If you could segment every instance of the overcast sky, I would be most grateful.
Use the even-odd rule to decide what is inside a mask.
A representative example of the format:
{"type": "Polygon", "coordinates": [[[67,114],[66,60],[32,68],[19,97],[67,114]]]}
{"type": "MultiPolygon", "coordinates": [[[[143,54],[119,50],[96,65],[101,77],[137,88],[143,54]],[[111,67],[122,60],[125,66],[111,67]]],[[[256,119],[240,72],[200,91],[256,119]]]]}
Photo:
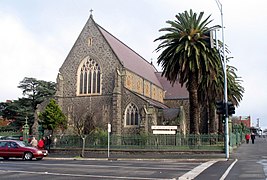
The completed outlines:
{"type": "MultiPolygon", "coordinates": [[[[59,69],[69,52],[90,15],[90,9],[93,9],[93,16],[95,21],[146,59],[153,62],[156,67],[156,60],[159,54],[153,52],[157,46],[159,42],[152,42],[161,35],[158,31],[160,28],[167,27],[166,21],[175,19],[175,14],[191,9],[197,13],[204,11],[206,18],[209,14],[213,20],[212,25],[221,24],[221,19],[220,12],[215,0],[118,0],[8,0],[0,0],[0,78],[1,82],[0,95],[0,101],[13,100],[17,99],[22,96],[22,91],[16,87],[24,77],[33,77],[39,80],[56,81],[57,74],[59,69]]],[[[223,16],[225,31],[225,42],[229,47],[231,53],[229,56],[234,57],[230,63],[238,69],[237,74],[242,77],[245,93],[242,102],[236,111],[236,115],[241,116],[251,116],[253,121],[253,125],[255,125],[259,118],[261,127],[267,127],[267,111],[265,106],[267,101],[267,83],[265,78],[267,78],[267,65],[265,52],[267,45],[267,37],[265,33],[267,26],[266,0],[256,0],[252,1],[236,0],[221,0],[223,8],[223,16]]]]}

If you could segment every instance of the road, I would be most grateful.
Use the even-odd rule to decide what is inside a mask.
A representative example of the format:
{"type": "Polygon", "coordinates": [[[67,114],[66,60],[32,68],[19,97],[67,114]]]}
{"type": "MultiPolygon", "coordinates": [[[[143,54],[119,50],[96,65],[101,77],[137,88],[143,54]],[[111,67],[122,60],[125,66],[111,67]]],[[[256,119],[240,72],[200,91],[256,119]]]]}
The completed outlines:
{"type": "Polygon", "coordinates": [[[84,160],[67,158],[45,158],[41,161],[25,161],[18,159],[12,159],[8,161],[0,160],[0,179],[18,179],[22,180],[41,179],[51,179],[55,180],[68,179],[119,179],[160,180],[168,179],[191,180],[189,179],[202,180],[267,180],[267,138],[257,138],[254,144],[243,144],[231,154],[229,160],[219,158],[221,159],[194,159],[196,158],[188,159],[156,159],[152,160],[139,158],[135,159],[115,159],[111,160],[103,159],[88,159],[84,160]]]}
{"type": "Polygon", "coordinates": [[[152,161],[140,161],[133,160],[117,161],[95,160],[50,160],[34,161],[10,160],[8,161],[0,161],[0,175],[1,179],[13,179],[28,180],[40,178],[41,179],[51,179],[55,180],[66,179],[133,179],[146,180],[150,179],[152,180],[175,179],[196,167],[202,165],[203,161],[183,161],[183,162],[175,160],[161,161],[162,160],[152,161]]]}

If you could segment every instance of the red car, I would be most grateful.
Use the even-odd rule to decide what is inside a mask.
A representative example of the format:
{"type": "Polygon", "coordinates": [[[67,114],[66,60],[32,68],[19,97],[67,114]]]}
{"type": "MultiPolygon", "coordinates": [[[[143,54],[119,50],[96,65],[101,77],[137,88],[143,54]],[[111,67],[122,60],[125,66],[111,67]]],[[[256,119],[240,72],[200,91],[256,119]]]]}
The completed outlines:
{"type": "Polygon", "coordinates": [[[7,160],[11,157],[17,158],[21,158],[25,160],[31,160],[34,158],[36,158],[36,160],[42,160],[43,158],[44,157],[48,155],[48,154],[47,150],[40,150],[34,147],[27,146],[23,141],[11,140],[0,140],[0,157],[3,157],[5,161],[6,160],[7,160]]]}

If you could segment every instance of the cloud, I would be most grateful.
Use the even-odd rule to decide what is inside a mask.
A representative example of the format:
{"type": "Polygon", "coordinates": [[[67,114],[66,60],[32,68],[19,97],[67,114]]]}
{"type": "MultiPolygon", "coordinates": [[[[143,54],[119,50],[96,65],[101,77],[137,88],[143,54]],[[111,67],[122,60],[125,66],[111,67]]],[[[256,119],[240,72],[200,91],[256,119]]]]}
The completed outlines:
{"type": "MultiPolygon", "coordinates": [[[[190,0],[182,0],[178,1],[172,0],[144,0],[137,3],[133,1],[117,0],[116,3],[109,1],[105,2],[105,6],[100,0],[81,0],[78,2],[70,0],[56,0],[38,1],[31,0],[24,2],[17,0],[13,1],[1,1],[0,22],[1,31],[0,38],[0,79],[2,84],[0,91],[0,101],[4,101],[7,99],[15,99],[22,96],[21,90],[17,88],[21,80],[25,77],[33,77],[44,80],[55,81],[58,70],[65,59],[87,20],[90,13],[89,11],[92,7],[95,21],[149,61],[153,58],[154,65],[159,54],[152,51],[154,51],[159,42],[153,42],[155,38],[160,37],[159,29],[167,26],[166,20],[174,20],[176,14],[192,9],[195,12],[203,11],[206,18],[209,14],[213,20],[212,25],[221,23],[220,13],[215,0],[202,1],[190,0]]],[[[229,47],[231,52],[230,56],[234,57],[230,63],[238,69],[237,75],[241,76],[244,82],[242,84],[245,88],[245,93],[240,105],[237,110],[236,115],[252,115],[253,119],[260,118],[262,123],[267,127],[267,122],[264,122],[267,116],[267,112],[265,110],[267,98],[265,91],[267,84],[263,81],[267,74],[267,67],[264,48],[267,46],[267,36],[264,35],[264,31],[267,27],[265,10],[266,0],[250,1],[221,1],[223,7],[225,34],[225,42],[229,47]]]]}
{"type": "Polygon", "coordinates": [[[1,83],[3,84],[0,91],[0,102],[4,101],[8,99],[16,99],[22,96],[21,90],[17,88],[21,80],[25,77],[33,77],[42,80],[55,81],[57,72],[59,67],[62,62],[58,60],[60,56],[57,51],[52,49],[46,44],[49,41],[46,39],[43,41],[38,41],[30,31],[24,26],[22,22],[18,17],[5,14],[0,14],[0,25],[1,29],[0,38],[0,63],[1,61],[0,70],[1,74],[0,79],[1,83]]]}

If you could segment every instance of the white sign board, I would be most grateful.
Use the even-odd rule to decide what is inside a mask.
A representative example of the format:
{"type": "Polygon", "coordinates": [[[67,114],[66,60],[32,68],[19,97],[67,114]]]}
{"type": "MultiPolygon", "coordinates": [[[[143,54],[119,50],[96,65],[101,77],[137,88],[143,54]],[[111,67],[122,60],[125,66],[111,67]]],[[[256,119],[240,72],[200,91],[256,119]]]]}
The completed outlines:
{"type": "Polygon", "coordinates": [[[108,124],[108,131],[110,134],[111,130],[111,124],[108,124]]]}
{"type": "Polygon", "coordinates": [[[176,126],[151,126],[152,129],[159,130],[176,130],[179,128],[176,126]]]}
{"type": "Polygon", "coordinates": [[[153,134],[176,134],[176,131],[162,130],[153,130],[153,134]]]}

